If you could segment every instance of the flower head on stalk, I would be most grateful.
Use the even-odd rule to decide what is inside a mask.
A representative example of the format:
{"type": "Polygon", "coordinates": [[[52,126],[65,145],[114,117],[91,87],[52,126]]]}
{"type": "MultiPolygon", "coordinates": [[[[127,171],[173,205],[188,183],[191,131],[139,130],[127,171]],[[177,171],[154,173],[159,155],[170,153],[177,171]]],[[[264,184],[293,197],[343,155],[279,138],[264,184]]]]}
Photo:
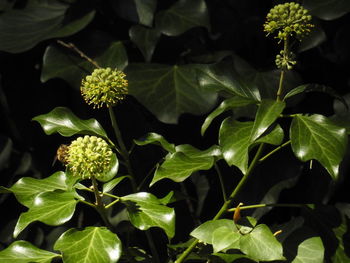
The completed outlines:
{"type": "Polygon", "coordinates": [[[68,147],[67,156],[67,165],[70,170],[74,176],[77,176],[83,179],[87,179],[93,177],[98,178],[102,177],[111,169],[112,163],[111,159],[112,155],[112,151],[107,142],[100,138],[95,136],[86,136],[82,137],[78,137],[75,141],[74,139],[68,147]]]}
{"type": "Polygon", "coordinates": [[[128,81],[125,79],[126,75],[121,71],[112,69],[108,67],[106,68],[99,68],[94,70],[91,75],[86,76],[82,81],[81,89],[81,93],[84,99],[88,104],[92,104],[94,108],[99,108],[105,105],[108,107],[116,105],[119,102],[125,99],[125,98],[128,93],[128,81]]]}
{"type": "Polygon", "coordinates": [[[294,36],[299,39],[301,39],[308,34],[313,26],[313,24],[309,23],[311,21],[311,17],[306,9],[299,4],[294,2],[289,2],[291,3],[280,4],[273,7],[269,12],[267,16],[266,21],[264,25],[264,31],[267,32],[267,35],[271,34],[277,31],[277,38],[281,40],[286,40],[290,36],[294,36]]]}

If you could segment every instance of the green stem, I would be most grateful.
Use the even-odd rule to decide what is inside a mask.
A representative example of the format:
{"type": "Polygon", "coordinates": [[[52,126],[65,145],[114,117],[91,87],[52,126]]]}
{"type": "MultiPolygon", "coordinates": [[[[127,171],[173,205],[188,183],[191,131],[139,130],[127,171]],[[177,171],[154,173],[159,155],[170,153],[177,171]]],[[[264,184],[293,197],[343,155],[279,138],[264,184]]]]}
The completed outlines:
{"type": "Polygon", "coordinates": [[[227,200],[227,196],[224,184],[223,178],[220,170],[216,162],[214,165],[216,171],[219,178],[221,188],[224,202],[228,201],[227,200]]]}
{"type": "Polygon", "coordinates": [[[107,205],[106,204],[105,209],[107,209],[111,207],[115,204],[119,202],[121,200],[119,198],[113,201],[107,205]]]}
{"type": "MultiPolygon", "coordinates": [[[[248,169],[246,173],[242,178],[229,197],[227,201],[223,204],[218,213],[214,216],[213,220],[216,220],[220,218],[223,214],[227,212],[228,208],[232,203],[234,199],[240,191],[244,185],[258,163],[263,150],[264,144],[260,144],[260,145],[248,169]]],[[[190,245],[180,256],[175,262],[175,263],[179,263],[183,262],[192,251],[195,247],[199,240],[195,239],[190,245]]]]}
{"type": "Polygon", "coordinates": [[[79,202],[83,203],[91,207],[95,208],[97,207],[93,204],[84,200],[79,200],[79,202]]]}
{"type": "MultiPolygon", "coordinates": [[[[276,100],[279,101],[283,100],[282,99],[283,85],[285,75],[285,71],[287,71],[283,68],[282,68],[280,76],[279,85],[278,91],[277,92],[277,96],[276,100]]],[[[288,36],[284,42],[284,55],[286,55],[288,51],[288,36]]]]}
{"type": "MultiPolygon", "coordinates": [[[[257,205],[241,206],[240,205],[240,210],[244,210],[260,208],[269,207],[294,207],[298,208],[305,207],[307,206],[304,204],[255,204],[257,205]]],[[[235,208],[230,208],[232,209],[228,209],[228,212],[233,212],[237,209],[235,208]]]]}
{"type": "Polygon", "coordinates": [[[269,157],[273,154],[281,149],[286,146],[290,144],[291,142],[291,140],[288,140],[288,141],[281,145],[276,148],[261,158],[260,157],[259,162],[262,162],[263,161],[269,157]]]}

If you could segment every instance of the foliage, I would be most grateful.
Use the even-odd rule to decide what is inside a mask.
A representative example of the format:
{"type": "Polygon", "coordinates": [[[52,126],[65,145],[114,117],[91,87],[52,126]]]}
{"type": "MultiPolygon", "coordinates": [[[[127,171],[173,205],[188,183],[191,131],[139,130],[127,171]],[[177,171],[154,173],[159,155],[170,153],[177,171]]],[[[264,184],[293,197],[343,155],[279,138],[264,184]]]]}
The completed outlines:
{"type": "MultiPolygon", "coordinates": [[[[73,98],[71,103],[38,107],[32,118],[31,126],[40,126],[48,137],[39,136],[44,145],[59,142],[53,146],[61,163],[49,168],[49,162],[34,159],[35,154],[20,150],[21,138],[10,115],[5,93],[0,89],[1,104],[10,131],[8,137],[1,135],[0,154],[0,170],[10,178],[0,188],[1,202],[4,207],[13,195],[21,206],[0,235],[0,261],[25,263],[40,262],[155,262],[285,262],[348,262],[350,257],[346,248],[350,212],[348,203],[337,204],[336,193],[331,191],[346,179],[346,167],[342,162],[346,157],[350,124],[348,99],[339,88],[318,84],[324,80],[319,73],[313,78],[308,55],[335,61],[336,55],[322,53],[322,44],[327,43],[326,32],[332,20],[348,19],[350,7],[349,1],[308,0],[290,4],[280,3],[267,15],[277,1],[242,3],[233,1],[175,0],[168,3],[154,0],[130,1],[29,0],[25,1],[9,1],[0,5],[0,48],[5,57],[38,52],[42,60],[40,73],[35,76],[47,90],[56,85],[61,91],[67,87],[66,97],[73,98]],[[248,48],[254,47],[256,38],[266,47],[252,57],[248,48]],[[335,104],[330,113],[321,108],[323,96],[335,104]],[[269,35],[280,29],[277,39],[264,39],[264,26],[269,35]],[[81,95],[88,96],[99,109],[83,103],[81,95]],[[246,21],[259,21],[259,32],[250,28],[246,21]],[[232,46],[226,45],[232,32],[236,38],[232,46]],[[220,20],[221,15],[234,21],[230,24],[220,20]],[[201,143],[191,141],[194,132],[201,143]],[[72,147],[83,140],[81,136],[86,138],[85,144],[72,147]],[[318,192],[317,198],[309,197],[314,191],[318,192]],[[236,12],[237,19],[225,9],[236,12]],[[316,189],[323,181],[322,190],[316,189]],[[187,117],[190,121],[181,127],[187,117]],[[33,228],[35,237],[29,235],[33,228]]],[[[13,81],[19,79],[16,71],[13,81]]]]}

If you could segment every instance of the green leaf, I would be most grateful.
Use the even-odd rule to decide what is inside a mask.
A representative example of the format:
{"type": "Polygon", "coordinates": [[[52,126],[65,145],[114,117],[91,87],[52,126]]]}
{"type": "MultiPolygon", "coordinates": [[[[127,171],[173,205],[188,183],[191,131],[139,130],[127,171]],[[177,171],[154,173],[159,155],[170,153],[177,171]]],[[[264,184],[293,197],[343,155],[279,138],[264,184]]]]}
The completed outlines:
{"type": "Polygon", "coordinates": [[[134,0],[136,6],[136,10],[139,18],[139,23],[148,26],[152,26],[153,18],[154,13],[157,5],[157,1],[155,0],[134,0]]]}
{"type": "Polygon", "coordinates": [[[217,157],[221,156],[221,152],[219,147],[217,145],[213,145],[209,148],[205,150],[200,150],[196,148],[189,144],[185,144],[181,145],[175,146],[176,152],[181,152],[185,154],[186,156],[191,157],[197,158],[204,157],[217,157]]]}
{"type": "Polygon", "coordinates": [[[175,149],[175,145],[168,142],[163,136],[156,133],[148,133],[143,137],[137,140],[133,140],[136,144],[141,146],[149,144],[155,144],[160,145],[167,151],[172,153],[176,151],[175,149]]]}
{"type": "Polygon", "coordinates": [[[202,242],[209,244],[212,244],[213,238],[213,234],[215,230],[224,227],[229,230],[227,231],[237,232],[237,228],[233,220],[225,219],[221,219],[217,220],[211,220],[204,223],[199,226],[190,233],[191,236],[196,238],[202,242]]]}
{"type": "Polygon", "coordinates": [[[213,255],[220,258],[221,259],[225,262],[227,263],[231,263],[238,259],[244,258],[248,258],[244,255],[240,254],[234,254],[214,253],[211,255],[213,255]]]}
{"type": "Polygon", "coordinates": [[[322,43],[326,41],[327,38],[325,33],[323,29],[319,26],[317,26],[311,30],[310,34],[303,39],[300,44],[298,50],[298,52],[303,52],[313,48],[316,47],[322,43]]]}
{"type": "Polygon", "coordinates": [[[12,187],[8,189],[10,192],[14,193],[18,201],[22,204],[27,207],[31,206],[35,197],[39,194],[46,192],[50,192],[56,190],[65,190],[65,191],[69,190],[72,186],[73,181],[67,177],[65,173],[61,171],[59,171],[46,178],[42,179],[37,179],[29,177],[24,177],[18,180],[12,187]]]}
{"type": "Polygon", "coordinates": [[[30,243],[26,241],[17,241],[13,243],[8,247],[0,252],[0,261],[6,263],[6,262],[17,263],[50,263],[54,257],[60,257],[60,255],[55,253],[40,249],[30,243]]]}
{"type": "Polygon", "coordinates": [[[59,1],[51,1],[45,0],[43,1],[30,1],[26,7],[22,9],[14,9],[8,10],[0,16],[0,50],[13,53],[19,53],[30,49],[40,42],[44,40],[56,37],[62,37],[71,35],[83,29],[86,25],[90,23],[94,16],[95,12],[93,11],[80,18],[70,18],[66,15],[69,8],[69,5],[59,1]]]}
{"type": "Polygon", "coordinates": [[[201,87],[205,88],[209,90],[218,91],[224,91],[236,96],[238,96],[256,101],[260,101],[260,95],[259,91],[255,85],[250,85],[246,82],[242,80],[241,76],[237,73],[232,63],[228,63],[225,61],[223,62],[206,66],[198,69],[198,79],[201,87]]]}
{"type": "Polygon", "coordinates": [[[126,178],[130,178],[130,176],[121,176],[119,177],[118,177],[108,182],[103,185],[103,191],[101,192],[105,193],[110,191],[114,189],[114,187],[118,185],[122,180],[126,178]]]}
{"type": "Polygon", "coordinates": [[[316,16],[324,20],[333,20],[338,18],[344,15],[350,11],[350,2],[347,0],[304,0],[303,2],[303,6],[307,9],[309,10],[311,15],[316,16]]]}
{"type": "Polygon", "coordinates": [[[213,248],[215,253],[221,251],[228,249],[238,249],[240,248],[239,244],[239,240],[241,236],[241,234],[237,232],[235,232],[225,226],[221,227],[220,227],[213,232],[212,237],[212,242],[213,248]]]}
{"type": "Polygon", "coordinates": [[[158,227],[163,229],[169,238],[173,237],[175,233],[175,213],[173,208],[170,208],[162,204],[162,202],[153,195],[149,193],[143,192],[133,194],[121,197],[121,201],[127,206],[127,209],[131,223],[137,228],[141,230],[146,230],[152,227],[158,227]]]}
{"type": "Polygon", "coordinates": [[[118,236],[104,227],[88,227],[81,231],[75,229],[71,229],[62,234],[55,244],[53,249],[61,251],[64,263],[113,263],[118,262],[122,251],[122,244],[118,236]]]}
{"type": "Polygon", "coordinates": [[[250,258],[257,261],[265,261],[284,260],[283,253],[282,245],[279,243],[270,230],[266,225],[260,224],[253,229],[253,231],[248,234],[244,235],[240,238],[240,250],[244,253],[250,258]]]}
{"type": "Polygon", "coordinates": [[[175,36],[179,35],[192,28],[200,26],[205,27],[209,30],[210,28],[210,24],[208,12],[206,4],[204,0],[179,0],[168,9],[164,11],[157,13],[155,20],[156,28],[166,35],[171,36],[175,36]]]}
{"type": "Polygon", "coordinates": [[[97,120],[93,119],[86,120],[82,120],[72,113],[70,109],[63,107],[57,107],[50,112],[42,115],[37,116],[32,120],[39,122],[43,129],[46,134],[50,135],[54,133],[58,133],[63,136],[68,137],[77,134],[83,134],[96,135],[108,139],[107,134],[97,120]]]}
{"type": "Polygon", "coordinates": [[[335,125],[328,119],[322,115],[314,114],[315,115],[308,116],[298,115],[294,117],[290,129],[290,134],[292,149],[295,155],[303,162],[314,159],[321,163],[332,177],[333,179],[337,178],[339,170],[339,165],[345,153],[347,145],[348,137],[347,139],[346,129],[335,125]]]}
{"type": "Polygon", "coordinates": [[[205,132],[211,123],[217,116],[226,111],[229,110],[239,107],[245,106],[247,105],[256,103],[257,102],[253,100],[248,98],[237,96],[235,96],[235,97],[224,100],[216,109],[207,116],[201,128],[201,135],[203,136],[205,132]]]}
{"type": "Polygon", "coordinates": [[[313,237],[305,240],[298,246],[298,250],[296,258],[291,262],[293,263],[323,263],[324,261],[324,247],[322,241],[320,237],[313,237]]]}
{"type": "Polygon", "coordinates": [[[188,156],[181,152],[176,152],[167,155],[165,160],[156,170],[150,186],[163,179],[167,178],[172,180],[175,182],[181,182],[188,178],[193,172],[201,170],[207,170],[211,168],[214,164],[214,157],[196,157],[188,156]]]}
{"type": "Polygon", "coordinates": [[[78,196],[76,192],[66,192],[56,191],[54,192],[48,192],[37,195],[34,200],[30,206],[28,211],[21,214],[15,227],[14,233],[14,237],[16,237],[31,223],[35,221],[39,221],[48,225],[56,226],[64,223],[70,220],[74,213],[76,205],[78,201],[77,198],[81,199],[83,197],[78,196]]]}
{"type": "Polygon", "coordinates": [[[174,195],[174,191],[170,191],[166,196],[158,200],[164,205],[166,205],[172,202],[176,201],[176,199],[174,195]]]}
{"type": "Polygon", "coordinates": [[[129,36],[131,40],[138,48],[141,52],[144,57],[146,62],[150,62],[157,43],[160,36],[160,32],[156,29],[152,29],[148,28],[138,25],[134,26],[132,26],[129,31],[129,36]]]}
{"type": "Polygon", "coordinates": [[[176,123],[179,116],[183,113],[202,114],[210,110],[215,103],[217,98],[217,92],[209,91],[199,86],[197,78],[197,69],[202,68],[202,65],[191,64],[176,66],[170,66],[158,64],[132,64],[127,69],[127,73],[129,80],[129,92],[161,121],[167,123],[176,123]]]}
{"type": "Polygon", "coordinates": [[[332,261],[334,263],[345,263],[350,262],[350,257],[346,254],[345,249],[343,237],[346,233],[348,229],[347,225],[347,221],[345,216],[342,216],[342,222],[337,228],[333,228],[333,231],[339,243],[334,255],[333,254],[332,261]]]}
{"type": "MultiPolygon", "coordinates": [[[[87,74],[95,69],[95,66],[90,63],[76,54],[66,49],[68,48],[58,48],[51,45],[46,48],[43,58],[43,67],[41,75],[41,81],[45,82],[53,78],[59,78],[63,79],[73,87],[79,89],[80,87],[81,81],[87,74]]],[[[128,59],[123,43],[118,41],[110,43],[107,47],[99,47],[104,51],[100,54],[95,56],[89,56],[93,59],[102,67],[106,67],[117,68],[118,70],[122,70],[128,65],[128,59]]],[[[92,39],[87,39],[90,41],[97,40],[103,36],[91,36],[92,39]]]]}

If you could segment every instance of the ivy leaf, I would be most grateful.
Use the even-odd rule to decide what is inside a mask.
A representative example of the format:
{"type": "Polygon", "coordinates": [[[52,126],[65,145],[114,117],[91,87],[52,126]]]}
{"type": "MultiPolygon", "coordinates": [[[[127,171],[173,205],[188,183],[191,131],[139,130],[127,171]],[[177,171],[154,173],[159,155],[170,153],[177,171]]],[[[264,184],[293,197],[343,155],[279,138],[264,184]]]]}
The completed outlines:
{"type": "Polygon", "coordinates": [[[47,39],[58,37],[62,37],[71,35],[79,31],[92,21],[96,11],[92,11],[80,18],[69,18],[66,14],[70,6],[60,1],[43,1],[30,1],[26,7],[22,9],[13,9],[5,11],[0,17],[0,39],[2,40],[0,43],[0,50],[13,53],[19,53],[30,49],[40,42],[47,39]]]}
{"type": "Polygon", "coordinates": [[[175,213],[173,208],[170,208],[162,204],[162,202],[153,195],[149,193],[143,192],[133,194],[121,197],[121,201],[127,206],[127,210],[129,215],[130,221],[135,227],[141,230],[146,230],[152,227],[158,227],[163,229],[169,238],[173,237],[175,233],[175,213]]]}
{"type": "Polygon", "coordinates": [[[88,227],[81,231],[74,229],[70,229],[61,235],[54,245],[54,249],[61,251],[64,263],[113,263],[118,262],[122,251],[122,244],[118,236],[104,227],[88,227]]]}
{"type": "Polygon", "coordinates": [[[212,241],[214,252],[215,253],[223,250],[230,249],[238,249],[240,248],[239,244],[239,240],[241,236],[241,234],[237,232],[235,232],[225,226],[221,227],[220,227],[213,232],[212,237],[212,241]]]}
{"type": "Polygon", "coordinates": [[[171,36],[175,36],[179,35],[192,28],[200,26],[205,27],[209,30],[210,29],[210,25],[208,12],[206,4],[204,0],[179,0],[168,9],[164,11],[157,13],[155,20],[156,28],[166,35],[171,36]]]}
{"type": "Polygon", "coordinates": [[[157,5],[157,1],[155,0],[134,0],[136,6],[136,10],[139,18],[139,23],[148,26],[152,26],[153,18],[154,13],[157,5]]]}
{"type": "Polygon", "coordinates": [[[185,144],[181,145],[175,146],[176,152],[181,152],[185,154],[187,156],[196,158],[205,157],[220,157],[221,155],[220,147],[216,146],[218,145],[213,145],[209,148],[205,150],[200,150],[196,148],[189,144],[185,144]]]}
{"type": "Polygon", "coordinates": [[[296,115],[293,119],[290,129],[290,134],[292,149],[295,155],[303,162],[314,159],[320,162],[322,166],[326,169],[333,179],[337,178],[339,170],[339,165],[345,153],[347,145],[348,137],[347,139],[346,129],[333,124],[329,119],[321,115],[315,114],[311,116],[296,115]]]}
{"type": "Polygon", "coordinates": [[[202,65],[191,64],[178,66],[170,66],[158,64],[132,64],[127,69],[127,73],[129,80],[129,92],[161,121],[167,123],[176,123],[179,116],[183,113],[202,114],[210,110],[215,103],[217,98],[216,92],[206,90],[199,86],[196,75],[197,69],[203,67],[202,65]]]}
{"type": "Polygon", "coordinates": [[[21,214],[19,218],[15,227],[14,234],[15,239],[30,223],[35,221],[39,221],[46,224],[55,226],[60,225],[70,220],[74,213],[76,205],[78,201],[77,199],[82,199],[76,192],[66,192],[56,191],[54,192],[48,192],[40,194],[35,197],[33,202],[30,206],[28,211],[21,214]]]}
{"type": "Polygon", "coordinates": [[[349,1],[345,0],[304,0],[303,2],[303,6],[307,9],[309,10],[311,15],[316,16],[324,20],[333,20],[338,18],[344,15],[349,12],[350,12],[350,5],[349,1]]]}
{"type": "Polygon", "coordinates": [[[265,261],[284,260],[283,253],[282,245],[276,239],[273,234],[267,226],[263,224],[260,224],[255,227],[251,233],[244,235],[240,238],[240,250],[250,258],[257,261],[265,261]]]}
{"type": "Polygon", "coordinates": [[[313,48],[316,47],[322,43],[327,39],[325,31],[319,26],[315,26],[317,27],[313,28],[308,36],[306,36],[300,44],[299,49],[298,47],[298,52],[303,52],[313,48]]]}
{"type": "Polygon", "coordinates": [[[175,149],[175,145],[168,142],[163,136],[156,133],[149,133],[144,136],[144,137],[134,141],[136,144],[141,146],[149,144],[155,144],[160,145],[167,151],[172,153],[176,151],[175,149]]]}
{"type": "Polygon", "coordinates": [[[235,254],[219,253],[214,253],[211,255],[218,257],[223,260],[223,261],[227,263],[231,263],[238,259],[244,258],[248,258],[244,255],[240,254],[235,254]]]}
{"type": "Polygon", "coordinates": [[[131,40],[138,48],[141,52],[144,57],[146,62],[150,62],[157,43],[160,36],[160,32],[156,29],[152,29],[148,28],[138,25],[134,26],[132,26],[129,31],[129,36],[131,40]]]}
{"type": "Polygon", "coordinates": [[[121,176],[119,177],[118,177],[108,182],[103,185],[103,191],[101,192],[105,193],[111,191],[116,186],[123,180],[126,178],[130,178],[130,176],[121,176]]]}
{"type": "Polygon", "coordinates": [[[320,237],[313,237],[305,240],[301,243],[299,244],[296,258],[291,262],[293,263],[323,263],[324,261],[324,247],[322,241],[320,237]]]}
{"type": "Polygon", "coordinates": [[[216,109],[207,116],[201,128],[201,135],[203,136],[205,132],[213,120],[222,113],[228,110],[235,109],[233,108],[245,106],[250,104],[254,104],[256,102],[253,100],[248,98],[237,96],[235,96],[235,97],[224,100],[216,109]]]}
{"type": "Polygon", "coordinates": [[[22,204],[27,207],[31,206],[35,197],[39,194],[56,190],[63,190],[67,191],[71,188],[73,181],[67,177],[65,173],[61,171],[59,171],[48,177],[43,179],[37,179],[29,177],[24,177],[18,180],[12,187],[7,190],[15,194],[17,200],[22,204]]]}
{"type": "MultiPolygon", "coordinates": [[[[66,81],[73,87],[78,88],[79,90],[82,78],[95,69],[94,65],[84,59],[64,48],[58,48],[52,45],[46,48],[43,58],[43,67],[41,75],[41,81],[45,82],[53,78],[60,78],[66,81]]],[[[122,70],[128,65],[128,59],[123,43],[118,41],[110,43],[107,47],[96,47],[102,49],[104,53],[94,56],[90,56],[102,67],[106,67],[117,68],[118,70],[122,70]]],[[[90,37],[92,38],[85,41],[99,41],[104,36],[96,35],[90,37]]]]}
{"type": "Polygon", "coordinates": [[[77,134],[83,134],[96,135],[108,139],[107,134],[97,120],[94,119],[84,120],[79,119],[76,115],[73,114],[71,110],[65,107],[57,107],[50,112],[42,115],[37,116],[32,120],[39,122],[43,129],[46,134],[50,135],[57,132],[61,135],[67,137],[77,134]]]}
{"type": "Polygon", "coordinates": [[[34,263],[32,262],[41,263],[50,263],[54,257],[60,257],[60,255],[55,253],[40,249],[30,243],[26,241],[17,241],[13,243],[8,247],[0,252],[0,262],[23,263],[34,263]]]}
{"type": "Polygon", "coordinates": [[[165,160],[156,170],[150,186],[161,180],[166,178],[170,179],[175,182],[181,182],[188,178],[193,172],[201,170],[207,170],[211,168],[214,164],[214,158],[205,156],[203,157],[189,156],[181,152],[176,152],[167,155],[165,160]]]}
{"type": "Polygon", "coordinates": [[[228,231],[237,232],[237,228],[233,220],[225,219],[221,219],[217,220],[211,220],[204,223],[199,226],[190,233],[191,236],[196,238],[202,242],[209,244],[212,244],[214,231],[220,228],[225,227],[228,231]]]}
{"type": "Polygon", "coordinates": [[[347,231],[348,230],[346,217],[343,214],[341,223],[337,228],[333,228],[333,231],[339,243],[334,255],[333,254],[332,261],[334,263],[343,263],[350,262],[350,257],[346,254],[345,249],[343,237],[344,235],[347,231]]]}

